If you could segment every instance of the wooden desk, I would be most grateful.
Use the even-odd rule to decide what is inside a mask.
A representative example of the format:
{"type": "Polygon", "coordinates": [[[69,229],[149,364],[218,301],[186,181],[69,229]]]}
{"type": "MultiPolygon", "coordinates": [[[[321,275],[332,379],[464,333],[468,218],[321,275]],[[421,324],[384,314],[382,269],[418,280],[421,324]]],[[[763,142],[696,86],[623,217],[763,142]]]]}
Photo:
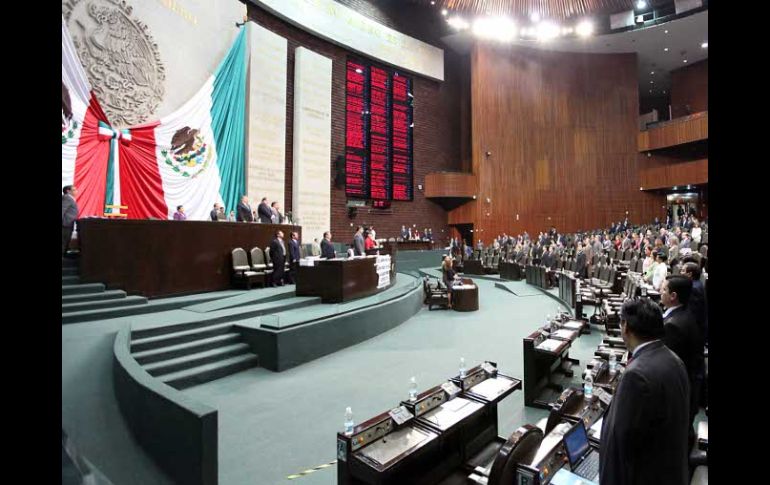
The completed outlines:
{"type": "Polygon", "coordinates": [[[416,241],[400,241],[392,244],[396,244],[399,250],[433,250],[433,243],[430,241],[416,241]]]}
{"type": "Polygon", "coordinates": [[[359,258],[324,260],[316,260],[314,266],[298,266],[297,273],[296,296],[320,296],[323,303],[339,303],[372,295],[385,290],[395,283],[395,262],[391,257],[390,284],[382,288],[378,288],[379,277],[376,270],[376,256],[359,258]]]}
{"type": "Polygon", "coordinates": [[[466,260],[463,265],[464,270],[464,274],[481,275],[485,275],[483,268],[481,260],[466,260]]]}
{"type": "Polygon", "coordinates": [[[498,266],[499,274],[501,279],[517,281],[521,279],[521,274],[520,267],[518,263],[512,262],[500,261],[498,266]]]}
{"type": "Polygon", "coordinates": [[[286,242],[290,232],[295,231],[301,236],[301,226],[233,222],[99,219],[79,219],[78,225],[81,254],[80,261],[81,280],[85,283],[102,282],[111,288],[120,288],[131,294],[139,294],[151,298],[231,289],[232,261],[231,251],[239,246],[248,253],[255,245],[263,249],[269,246],[277,230],[283,230],[286,242]]]}
{"type": "Polygon", "coordinates": [[[464,285],[472,285],[472,288],[452,288],[452,306],[455,311],[475,311],[479,309],[478,296],[478,286],[474,284],[472,280],[464,278],[462,281],[464,285]]]}

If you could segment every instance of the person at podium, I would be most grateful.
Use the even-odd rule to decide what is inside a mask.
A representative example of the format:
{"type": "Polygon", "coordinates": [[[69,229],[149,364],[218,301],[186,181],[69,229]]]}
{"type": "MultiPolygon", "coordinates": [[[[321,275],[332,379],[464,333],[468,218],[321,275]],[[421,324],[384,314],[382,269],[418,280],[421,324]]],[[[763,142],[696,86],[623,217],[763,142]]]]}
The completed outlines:
{"type": "Polygon", "coordinates": [[[456,273],[453,268],[453,262],[451,256],[445,256],[444,261],[442,265],[442,279],[447,288],[448,294],[448,305],[449,309],[452,309],[452,295],[453,291],[452,288],[456,277],[456,273]]]}
{"type": "Polygon", "coordinates": [[[336,254],[333,245],[331,244],[331,240],[332,234],[328,231],[324,233],[323,238],[321,242],[321,257],[327,259],[336,259],[336,254]]]}
{"type": "Polygon", "coordinates": [[[365,240],[365,250],[368,250],[373,249],[377,247],[377,243],[375,239],[374,240],[374,235],[372,231],[369,231],[365,240]]]}
{"type": "Polygon", "coordinates": [[[365,244],[363,236],[363,226],[358,226],[357,230],[354,236],[353,244],[354,256],[361,256],[365,254],[365,244]]]}

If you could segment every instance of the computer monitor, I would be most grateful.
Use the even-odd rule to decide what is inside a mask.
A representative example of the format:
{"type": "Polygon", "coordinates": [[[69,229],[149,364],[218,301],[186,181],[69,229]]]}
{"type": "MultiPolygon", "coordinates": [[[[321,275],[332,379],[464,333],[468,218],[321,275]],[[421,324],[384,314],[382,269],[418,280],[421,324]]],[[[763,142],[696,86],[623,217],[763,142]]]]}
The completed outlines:
{"type": "Polygon", "coordinates": [[[589,452],[589,443],[587,434],[584,423],[581,419],[577,424],[570,429],[563,437],[565,447],[571,467],[574,467],[581,458],[589,452]]]}

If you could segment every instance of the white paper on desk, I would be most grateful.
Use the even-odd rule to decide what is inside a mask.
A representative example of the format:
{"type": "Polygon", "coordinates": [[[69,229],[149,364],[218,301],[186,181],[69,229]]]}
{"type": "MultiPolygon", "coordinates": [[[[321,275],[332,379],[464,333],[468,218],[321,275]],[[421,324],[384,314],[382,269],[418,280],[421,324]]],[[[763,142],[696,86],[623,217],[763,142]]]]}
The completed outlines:
{"type": "Polygon", "coordinates": [[[470,403],[467,400],[462,398],[456,398],[442,404],[441,407],[446,410],[452,412],[456,412],[464,407],[470,403]]]}
{"type": "Polygon", "coordinates": [[[557,349],[565,343],[565,342],[557,340],[551,339],[547,339],[542,342],[535,347],[538,349],[552,352],[556,352],[557,349]]]}
{"type": "Polygon", "coordinates": [[[582,329],[582,324],[578,322],[568,322],[563,325],[563,327],[564,327],[571,330],[578,330],[582,329]]]}
{"type": "Polygon", "coordinates": [[[552,333],[552,337],[556,337],[568,339],[573,339],[575,336],[575,332],[571,330],[565,329],[560,329],[552,333]]]}
{"type": "Polygon", "coordinates": [[[603,421],[603,417],[598,420],[589,428],[588,435],[598,440],[602,439],[601,438],[601,430],[603,421]]]}

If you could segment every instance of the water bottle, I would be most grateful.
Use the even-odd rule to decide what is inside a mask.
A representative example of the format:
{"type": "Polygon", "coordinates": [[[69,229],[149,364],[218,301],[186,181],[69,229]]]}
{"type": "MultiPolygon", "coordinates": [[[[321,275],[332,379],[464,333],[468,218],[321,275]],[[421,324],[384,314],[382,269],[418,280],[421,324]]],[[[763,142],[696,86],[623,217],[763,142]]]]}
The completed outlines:
{"type": "Polygon", "coordinates": [[[609,358],[609,371],[611,376],[615,375],[617,371],[617,366],[616,355],[614,352],[610,351],[609,358]]]}
{"type": "Polygon", "coordinates": [[[467,374],[466,375],[466,370],[465,359],[461,356],[460,363],[459,372],[460,378],[465,378],[467,374]]]}
{"type": "Polygon", "coordinates": [[[584,382],[584,395],[586,399],[591,399],[593,394],[593,381],[592,372],[588,369],[584,382]]]}
{"type": "Polygon", "coordinates": [[[417,395],[417,386],[416,379],[413,375],[410,380],[409,396],[409,400],[412,401],[416,401],[417,395]]]}
{"type": "Polygon", "coordinates": [[[345,413],[345,423],[344,421],[345,435],[348,436],[352,436],[354,428],[353,415],[351,407],[347,407],[345,413]]]}

